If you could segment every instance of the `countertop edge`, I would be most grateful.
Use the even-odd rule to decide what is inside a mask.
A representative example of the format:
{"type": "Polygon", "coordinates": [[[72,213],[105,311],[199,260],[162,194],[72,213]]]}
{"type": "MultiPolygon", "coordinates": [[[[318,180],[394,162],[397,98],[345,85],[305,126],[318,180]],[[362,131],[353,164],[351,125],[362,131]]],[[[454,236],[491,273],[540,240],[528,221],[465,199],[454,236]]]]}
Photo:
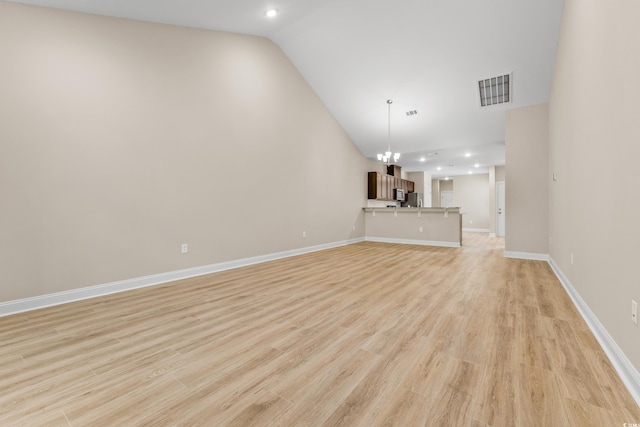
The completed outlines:
{"type": "Polygon", "coordinates": [[[431,212],[436,213],[446,212],[453,213],[460,213],[460,207],[440,208],[442,207],[385,207],[363,207],[362,209],[366,212],[380,211],[395,212],[393,211],[402,212],[422,212],[427,213],[431,212]]]}

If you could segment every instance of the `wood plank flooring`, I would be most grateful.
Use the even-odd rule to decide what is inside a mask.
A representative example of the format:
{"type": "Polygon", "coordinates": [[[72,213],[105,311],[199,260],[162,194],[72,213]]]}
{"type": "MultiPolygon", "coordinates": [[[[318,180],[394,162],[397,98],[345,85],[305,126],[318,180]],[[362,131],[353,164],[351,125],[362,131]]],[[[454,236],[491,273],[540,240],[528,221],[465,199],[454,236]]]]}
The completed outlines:
{"type": "Polygon", "coordinates": [[[476,233],[464,235],[464,247],[457,249],[386,244],[366,242],[163,285],[0,318],[0,426],[463,426],[621,426],[625,423],[640,423],[640,411],[546,263],[503,258],[503,240],[476,233]]]}

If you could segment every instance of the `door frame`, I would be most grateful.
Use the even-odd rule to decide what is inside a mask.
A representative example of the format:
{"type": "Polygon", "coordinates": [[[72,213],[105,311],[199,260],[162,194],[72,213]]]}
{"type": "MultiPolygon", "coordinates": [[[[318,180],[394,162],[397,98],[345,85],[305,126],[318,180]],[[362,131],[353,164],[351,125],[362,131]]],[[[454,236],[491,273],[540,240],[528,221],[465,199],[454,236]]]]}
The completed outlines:
{"type": "Polygon", "coordinates": [[[498,237],[504,237],[506,233],[506,205],[505,182],[503,181],[499,181],[495,183],[495,206],[496,224],[495,235],[498,237]],[[505,221],[501,230],[500,224],[500,220],[501,216],[500,211],[500,193],[502,193],[505,204],[502,208],[502,217],[505,221]],[[501,191],[498,190],[501,186],[501,191]]]}

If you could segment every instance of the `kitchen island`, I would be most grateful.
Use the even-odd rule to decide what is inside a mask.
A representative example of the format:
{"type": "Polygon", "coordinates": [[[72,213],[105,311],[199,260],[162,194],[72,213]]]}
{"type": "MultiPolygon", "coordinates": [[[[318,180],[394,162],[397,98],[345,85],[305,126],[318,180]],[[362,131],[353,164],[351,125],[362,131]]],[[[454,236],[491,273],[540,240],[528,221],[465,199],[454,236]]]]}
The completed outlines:
{"type": "Polygon", "coordinates": [[[423,245],[431,246],[460,247],[462,243],[462,219],[459,207],[444,208],[386,207],[363,207],[365,215],[365,239],[369,241],[423,245]]]}

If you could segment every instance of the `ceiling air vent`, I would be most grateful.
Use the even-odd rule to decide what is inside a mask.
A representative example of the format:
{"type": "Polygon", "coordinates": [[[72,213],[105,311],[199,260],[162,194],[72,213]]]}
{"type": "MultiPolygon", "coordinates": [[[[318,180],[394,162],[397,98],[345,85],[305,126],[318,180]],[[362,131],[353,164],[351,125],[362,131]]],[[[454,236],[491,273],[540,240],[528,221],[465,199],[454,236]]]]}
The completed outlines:
{"type": "Polygon", "coordinates": [[[496,77],[480,80],[478,81],[478,85],[481,107],[483,107],[510,102],[512,98],[512,78],[511,74],[507,74],[496,77]]]}

